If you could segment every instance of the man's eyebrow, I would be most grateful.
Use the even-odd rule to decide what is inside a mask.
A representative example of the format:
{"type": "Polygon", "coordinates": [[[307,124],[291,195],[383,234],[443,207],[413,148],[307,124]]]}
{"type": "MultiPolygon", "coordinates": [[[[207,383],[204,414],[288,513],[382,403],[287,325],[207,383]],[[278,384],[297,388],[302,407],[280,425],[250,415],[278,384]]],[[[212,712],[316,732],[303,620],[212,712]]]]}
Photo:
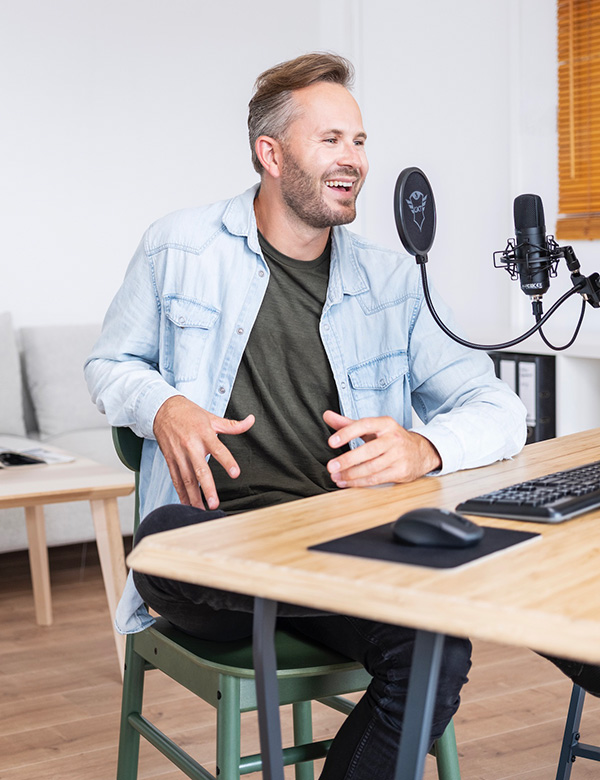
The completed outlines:
{"type": "MultiPolygon", "coordinates": [[[[331,129],[323,132],[324,136],[329,134],[334,135],[338,137],[344,135],[344,131],[336,129],[331,129]]],[[[353,137],[358,138],[366,139],[368,134],[364,131],[360,131],[353,137]]]]}

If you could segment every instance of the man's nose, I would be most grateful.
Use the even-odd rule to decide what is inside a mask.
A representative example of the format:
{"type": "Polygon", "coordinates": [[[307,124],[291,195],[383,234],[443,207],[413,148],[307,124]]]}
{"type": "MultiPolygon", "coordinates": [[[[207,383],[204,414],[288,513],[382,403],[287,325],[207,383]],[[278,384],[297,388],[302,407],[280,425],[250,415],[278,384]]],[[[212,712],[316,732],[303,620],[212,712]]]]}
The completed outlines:
{"type": "Polygon", "coordinates": [[[338,158],[338,162],[340,166],[351,167],[358,169],[362,169],[365,167],[366,159],[362,145],[360,147],[353,143],[342,144],[341,154],[338,158]]]}

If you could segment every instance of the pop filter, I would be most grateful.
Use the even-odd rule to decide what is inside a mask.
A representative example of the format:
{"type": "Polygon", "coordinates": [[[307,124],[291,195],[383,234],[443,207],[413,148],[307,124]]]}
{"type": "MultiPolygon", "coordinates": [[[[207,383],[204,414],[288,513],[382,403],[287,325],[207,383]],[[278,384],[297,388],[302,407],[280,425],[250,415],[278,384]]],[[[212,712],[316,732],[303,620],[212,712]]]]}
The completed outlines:
{"type": "Polygon", "coordinates": [[[436,214],[435,203],[432,189],[424,173],[416,167],[403,169],[397,180],[394,195],[394,213],[397,230],[401,241],[407,251],[418,258],[426,258],[428,252],[433,244],[436,228],[436,214]]]}

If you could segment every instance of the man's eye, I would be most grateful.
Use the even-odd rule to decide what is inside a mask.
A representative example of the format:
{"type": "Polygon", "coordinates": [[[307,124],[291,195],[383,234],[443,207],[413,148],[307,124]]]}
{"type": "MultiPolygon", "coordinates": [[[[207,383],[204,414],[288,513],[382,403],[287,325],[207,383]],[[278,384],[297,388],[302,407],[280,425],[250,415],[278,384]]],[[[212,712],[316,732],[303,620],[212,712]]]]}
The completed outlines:
{"type": "Polygon", "coordinates": [[[337,139],[335,138],[328,138],[324,140],[326,141],[324,142],[328,143],[332,143],[332,144],[337,142],[337,139]]]}
{"type": "Polygon", "coordinates": [[[365,145],[365,141],[363,140],[355,140],[354,144],[357,146],[363,146],[365,145]]]}

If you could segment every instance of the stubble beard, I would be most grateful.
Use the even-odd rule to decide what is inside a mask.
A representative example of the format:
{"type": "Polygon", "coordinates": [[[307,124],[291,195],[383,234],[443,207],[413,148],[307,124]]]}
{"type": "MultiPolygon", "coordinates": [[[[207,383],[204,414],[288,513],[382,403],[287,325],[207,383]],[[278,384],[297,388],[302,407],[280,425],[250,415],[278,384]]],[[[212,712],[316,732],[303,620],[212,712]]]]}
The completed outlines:
{"type": "MultiPolygon", "coordinates": [[[[294,156],[287,150],[285,156],[285,161],[281,179],[281,189],[283,200],[296,217],[309,226],[316,229],[323,229],[338,225],[350,224],[356,217],[356,198],[361,185],[349,198],[340,201],[340,210],[334,210],[325,203],[321,189],[323,181],[305,171],[298,163],[294,156]]],[[[358,179],[358,172],[353,170],[352,175],[358,179]]]]}

